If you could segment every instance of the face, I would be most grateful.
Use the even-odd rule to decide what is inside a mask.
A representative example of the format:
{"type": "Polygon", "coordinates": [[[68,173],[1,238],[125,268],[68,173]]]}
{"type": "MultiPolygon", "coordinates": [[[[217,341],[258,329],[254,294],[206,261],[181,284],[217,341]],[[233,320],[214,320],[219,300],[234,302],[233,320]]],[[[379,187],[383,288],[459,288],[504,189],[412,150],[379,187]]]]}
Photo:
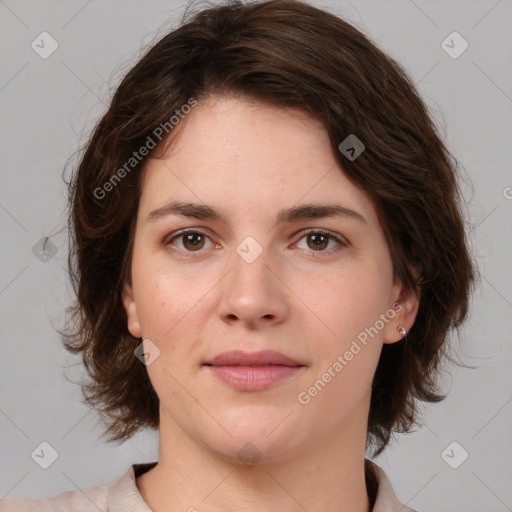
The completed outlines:
{"type": "Polygon", "coordinates": [[[125,284],[123,299],[131,335],[144,338],[147,351],[160,354],[145,368],[160,400],[160,429],[177,430],[224,458],[235,458],[249,440],[268,461],[284,460],[326,442],[344,442],[352,437],[365,440],[372,379],[383,344],[399,341],[398,325],[411,328],[418,303],[394,281],[389,250],[373,204],[368,195],[348,179],[333,154],[324,127],[299,112],[234,98],[211,98],[198,104],[181,122],[175,141],[164,158],[146,161],[134,242],[131,284],[125,284]],[[275,350],[296,361],[298,367],[277,365],[268,369],[212,367],[204,364],[220,354],[234,349],[253,354],[263,350],[275,350]],[[200,204],[204,210],[189,208],[179,213],[165,206],[176,202],[200,204]],[[312,209],[299,209],[305,205],[335,206],[338,214],[312,209]],[[295,208],[296,215],[281,212],[295,208]]]}

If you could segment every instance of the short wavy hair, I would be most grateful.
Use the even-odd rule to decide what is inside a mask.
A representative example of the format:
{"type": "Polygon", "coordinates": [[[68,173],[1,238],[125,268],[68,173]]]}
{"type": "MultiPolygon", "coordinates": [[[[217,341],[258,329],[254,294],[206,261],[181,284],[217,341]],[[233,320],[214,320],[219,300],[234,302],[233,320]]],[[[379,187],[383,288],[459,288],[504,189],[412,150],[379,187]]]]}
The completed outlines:
{"type": "Polygon", "coordinates": [[[144,366],[133,353],[139,341],[130,335],[121,296],[123,283],[131,283],[131,256],[141,188],[141,172],[147,158],[157,158],[167,150],[165,136],[126,172],[126,164],[154,133],[194,97],[198,102],[213,95],[232,95],[254,99],[278,107],[301,109],[325,126],[333,150],[347,176],[372,197],[389,246],[395,280],[420,296],[418,315],[404,342],[384,344],[373,380],[366,445],[379,455],[395,432],[410,432],[417,420],[417,401],[438,402],[447,397],[439,393],[438,380],[444,358],[452,359],[448,349],[450,330],[459,328],[466,316],[476,270],[469,252],[462,210],[463,202],[458,181],[458,163],[445,146],[427,108],[404,69],[353,26],[335,15],[298,0],[271,0],[210,6],[184,15],[180,24],[147,50],[120,82],[104,115],[100,118],[80,151],[80,158],[69,181],[69,274],[77,298],[66,310],[68,321],[62,339],[67,351],[80,353],[89,378],[81,383],[85,401],[97,409],[110,441],[124,441],[141,429],[159,427],[159,400],[144,366]],[[337,147],[351,133],[367,146],[357,159],[346,158],[337,147]],[[104,194],[105,184],[122,175],[104,194]]]}

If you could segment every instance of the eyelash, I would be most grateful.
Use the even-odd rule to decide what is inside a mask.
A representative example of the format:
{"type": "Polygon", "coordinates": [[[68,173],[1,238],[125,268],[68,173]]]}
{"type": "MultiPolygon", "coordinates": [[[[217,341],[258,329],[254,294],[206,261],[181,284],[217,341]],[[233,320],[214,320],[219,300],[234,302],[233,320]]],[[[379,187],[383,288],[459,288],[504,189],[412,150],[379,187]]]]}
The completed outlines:
{"type": "MultiPolygon", "coordinates": [[[[349,247],[349,243],[335,234],[329,231],[318,229],[310,229],[299,232],[300,237],[298,241],[310,234],[315,234],[327,236],[338,244],[337,248],[329,250],[315,251],[311,250],[312,253],[321,257],[336,254],[345,248],[349,247]]],[[[164,242],[165,246],[169,245],[177,239],[186,235],[193,234],[199,234],[204,236],[210,238],[207,233],[197,229],[189,229],[180,231],[174,234],[164,242]]],[[[195,253],[201,254],[201,250],[196,251],[177,250],[192,255],[195,253]]]]}

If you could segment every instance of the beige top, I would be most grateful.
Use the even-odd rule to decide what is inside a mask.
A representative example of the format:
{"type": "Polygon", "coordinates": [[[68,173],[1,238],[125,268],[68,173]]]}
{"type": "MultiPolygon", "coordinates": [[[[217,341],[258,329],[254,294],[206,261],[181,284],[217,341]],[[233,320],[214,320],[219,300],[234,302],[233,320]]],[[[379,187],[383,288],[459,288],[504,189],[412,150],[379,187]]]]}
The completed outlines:
{"type": "MultiPolygon", "coordinates": [[[[49,499],[9,498],[0,499],[0,512],[134,512],[152,512],[140,493],[136,485],[136,478],[154,467],[158,462],[140,464],[133,464],[114,484],[86,488],[82,490],[65,491],[49,499]]],[[[365,459],[365,476],[371,504],[371,512],[418,512],[399,502],[393,490],[390,482],[382,469],[369,459],[365,459]]]]}

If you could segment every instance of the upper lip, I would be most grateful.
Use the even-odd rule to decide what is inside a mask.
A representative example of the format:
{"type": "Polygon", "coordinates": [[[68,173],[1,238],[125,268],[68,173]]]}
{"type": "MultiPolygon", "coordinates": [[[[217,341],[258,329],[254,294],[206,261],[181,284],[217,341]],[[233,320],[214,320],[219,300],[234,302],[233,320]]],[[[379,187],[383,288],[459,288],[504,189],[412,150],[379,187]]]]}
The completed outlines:
{"type": "Polygon", "coordinates": [[[300,366],[304,366],[286,355],[274,350],[266,350],[250,353],[239,350],[234,350],[232,351],[222,353],[207,361],[203,364],[214,366],[248,366],[273,365],[300,366]]]}

